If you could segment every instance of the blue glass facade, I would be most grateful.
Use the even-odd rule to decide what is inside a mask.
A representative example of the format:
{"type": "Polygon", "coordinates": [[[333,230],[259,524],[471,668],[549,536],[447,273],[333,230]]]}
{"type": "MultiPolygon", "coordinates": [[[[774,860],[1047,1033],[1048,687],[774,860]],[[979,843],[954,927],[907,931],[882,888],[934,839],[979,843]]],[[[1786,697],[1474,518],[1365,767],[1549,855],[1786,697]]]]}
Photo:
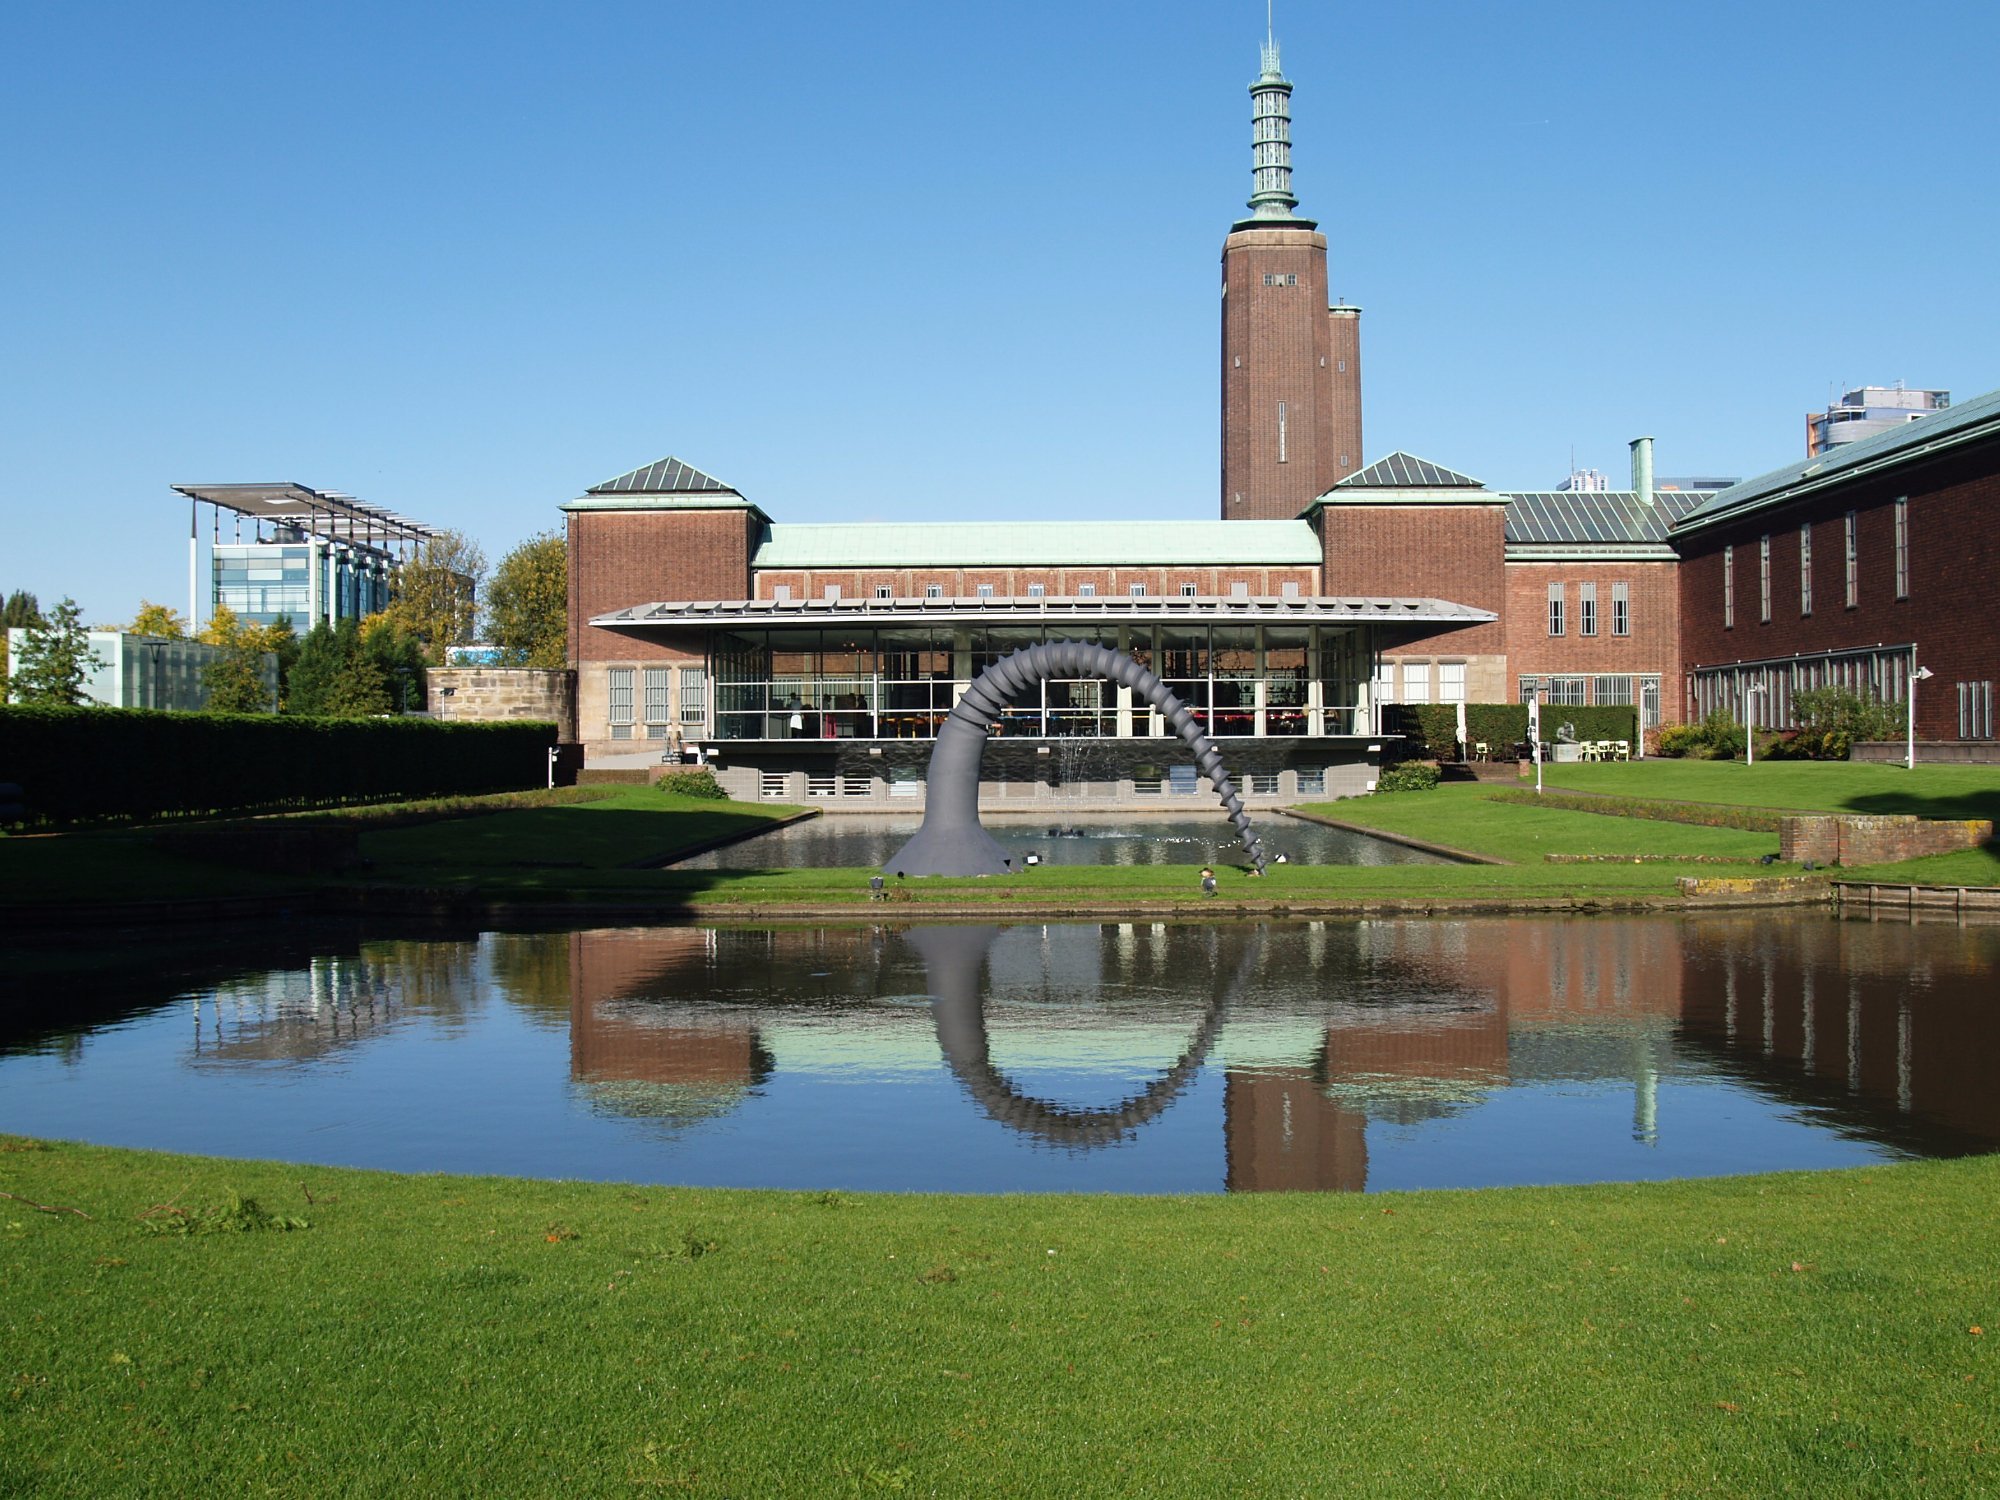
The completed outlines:
{"type": "Polygon", "coordinates": [[[316,538],[293,541],[246,544],[217,544],[213,550],[213,606],[227,606],[240,620],[264,626],[287,619],[300,635],[319,622],[362,618],[386,608],[390,600],[388,559],[381,555],[316,538]]]}

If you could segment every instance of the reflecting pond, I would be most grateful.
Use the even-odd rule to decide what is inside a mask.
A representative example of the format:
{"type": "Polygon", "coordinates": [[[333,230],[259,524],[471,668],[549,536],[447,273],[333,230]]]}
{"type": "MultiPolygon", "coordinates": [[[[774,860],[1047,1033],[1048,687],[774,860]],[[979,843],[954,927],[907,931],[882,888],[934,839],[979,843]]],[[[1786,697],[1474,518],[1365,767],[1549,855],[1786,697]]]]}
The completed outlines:
{"type": "MultiPolygon", "coordinates": [[[[983,826],[1019,866],[1031,852],[1048,865],[1227,865],[1244,861],[1241,845],[1226,817],[1219,810],[1208,816],[1153,817],[1051,812],[1027,819],[1017,814],[984,814],[983,826]]],[[[678,863],[678,869],[834,868],[879,868],[886,864],[921,826],[921,815],[832,814],[798,823],[678,863]]],[[[1260,811],[1252,817],[1268,853],[1311,864],[1378,865],[1448,863],[1441,857],[1368,835],[1260,811]]]]}
{"type": "Polygon", "coordinates": [[[0,1035],[0,1130],[183,1151],[399,1169],[790,1188],[1188,1192],[1446,1187],[1698,1176],[1967,1153],[2000,1147],[2000,1031],[1993,1016],[2000,928],[1872,924],[1787,914],[1755,918],[1410,918],[1247,925],[1089,923],[1009,926],[662,927],[305,943],[226,976],[153,960],[147,978],[91,981],[96,1022],[0,1035]]]}

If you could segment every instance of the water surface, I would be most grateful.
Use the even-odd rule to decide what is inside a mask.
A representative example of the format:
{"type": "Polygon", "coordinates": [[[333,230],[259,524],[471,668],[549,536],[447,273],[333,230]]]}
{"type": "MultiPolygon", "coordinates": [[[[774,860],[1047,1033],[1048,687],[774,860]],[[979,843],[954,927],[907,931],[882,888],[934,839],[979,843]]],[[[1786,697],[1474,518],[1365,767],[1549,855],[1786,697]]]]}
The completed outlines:
{"type": "Polygon", "coordinates": [[[2000,1146],[2000,1032],[1992,1022],[2000,928],[1876,925],[1789,915],[1751,919],[1403,919],[1258,925],[1083,924],[988,927],[664,927],[309,944],[310,951],[221,979],[96,981],[103,1020],[0,1037],[0,1129],[142,1147],[394,1169],[798,1188],[1185,1192],[1420,1187],[1642,1179],[1841,1165],[2000,1146]]]}

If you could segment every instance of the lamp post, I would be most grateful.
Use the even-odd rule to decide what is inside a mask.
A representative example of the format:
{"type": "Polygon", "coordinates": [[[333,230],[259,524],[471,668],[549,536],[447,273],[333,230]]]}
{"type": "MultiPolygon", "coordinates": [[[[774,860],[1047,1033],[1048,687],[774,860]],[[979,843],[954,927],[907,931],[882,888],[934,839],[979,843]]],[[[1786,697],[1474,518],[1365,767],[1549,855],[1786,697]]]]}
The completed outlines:
{"type": "Polygon", "coordinates": [[[1932,678],[1934,674],[1929,668],[1917,665],[1915,659],[1915,647],[1912,651],[1912,665],[1906,703],[1906,769],[1915,770],[1915,734],[1916,686],[1918,682],[1932,678]]]}
{"type": "Polygon", "coordinates": [[[1759,682],[1749,684],[1744,688],[1746,741],[1746,766],[1754,766],[1754,738],[1756,726],[1748,704],[1752,695],[1762,695],[1768,693],[1767,685],[1759,682]]]}
{"type": "Polygon", "coordinates": [[[1542,688],[1537,686],[1530,689],[1528,704],[1528,733],[1535,770],[1537,795],[1543,793],[1543,776],[1541,746],[1540,705],[1542,688]]]}

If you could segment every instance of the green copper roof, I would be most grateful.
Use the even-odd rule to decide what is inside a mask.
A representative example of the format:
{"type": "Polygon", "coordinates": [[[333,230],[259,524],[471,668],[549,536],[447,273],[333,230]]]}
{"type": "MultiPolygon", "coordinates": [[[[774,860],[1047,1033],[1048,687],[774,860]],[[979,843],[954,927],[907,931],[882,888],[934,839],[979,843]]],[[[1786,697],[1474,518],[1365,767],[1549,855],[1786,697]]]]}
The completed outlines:
{"type": "Polygon", "coordinates": [[[1137,520],[1092,522],[961,522],[847,524],[774,524],[753,559],[756,568],[1223,565],[1240,564],[1313,565],[1322,561],[1318,539],[1307,522],[1286,520],[1184,521],[1137,520]]]}

